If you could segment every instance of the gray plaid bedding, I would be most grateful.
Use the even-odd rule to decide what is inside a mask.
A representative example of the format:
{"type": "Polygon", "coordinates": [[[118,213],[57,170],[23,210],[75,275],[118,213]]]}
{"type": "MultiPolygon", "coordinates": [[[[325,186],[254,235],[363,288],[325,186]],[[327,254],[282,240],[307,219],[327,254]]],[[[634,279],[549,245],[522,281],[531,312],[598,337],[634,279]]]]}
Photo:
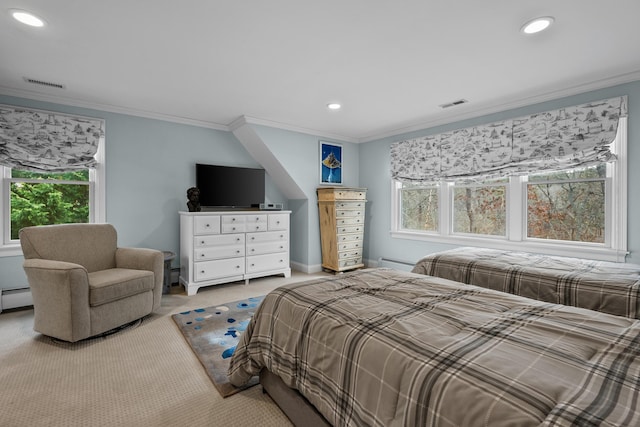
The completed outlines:
{"type": "Polygon", "coordinates": [[[543,301],[584,308],[636,319],[640,319],[640,265],[597,261],[575,258],[539,255],[530,253],[477,248],[463,247],[426,256],[415,264],[412,272],[444,278],[460,282],[511,293],[543,301]]]}
{"type": "Polygon", "coordinates": [[[510,426],[640,426],[638,402],[640,390],[640,321],[577,308],[542,302],[444,279],[385,269],[372,269],[281,287],[267,295],[242,336],[230,363],[229,375],[232,384],[241,385],[265,368],[279,376],[288,386],[298,389],[334,426],[510,426]]]}

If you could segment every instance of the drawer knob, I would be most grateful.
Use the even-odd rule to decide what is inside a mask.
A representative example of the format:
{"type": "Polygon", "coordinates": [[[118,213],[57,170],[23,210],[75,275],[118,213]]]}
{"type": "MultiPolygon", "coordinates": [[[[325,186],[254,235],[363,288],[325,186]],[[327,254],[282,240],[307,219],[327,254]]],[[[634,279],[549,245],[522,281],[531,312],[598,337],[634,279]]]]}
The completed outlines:
{"type": "Polygon", "coordinates": [[[206,224],[205,227],[208,228],[210,227],[210,224],[206,224]]]}
{"type": "Polygon", "coordinates": [[[201,244],[205,244],[205,241],[201,241],[201,244]]]}
{"type": "Polygon", "coordinates": [[[236,253],[239,254],[240,252],[241,251],[237,250],[236,253]]]}
{"type": "Polygon", "coordinates": [[[256,217],[256,221],[259,221],[260,218],[258,217],[256,217]]]}
{"type": "Polygon", "coordinates": [[[280,224],[280,221],[276,221],[276,224],[280,224]]]}
{"type": "Polygon", "coordinates": [[[260,228],[260,226],[256,226],[256,230],[259,230],[260,228]]]}
{"type": "Polygon", "coordinates": [[[280,245],[280,249],[283,249],[285,247],[281,246],[280,245]]]}
{"type": "Polygon", "coordinates": [[[251,240],[255,240],[255,237],[252,237],[251,240]]]}
{"type": "Polygon", "coordinates": [[[252,263],[251,266],[254,267],[256,265],[252,263]]]}
{"type": "Polygon", "coordinates": [[[236,268],[239,269],[240,267],[241,266],[237,265],[236,268]]]}
{"type": "Polygon", "coordinates": [[[204,274],[206,272],[203,270],[201,270],[201,274],[204,274]]]}
{"type": "Polygon", "coordinates": [[[235,221],[236,219],[237,218],[232,218],[232,221],[235,221]]]}
{"type": "Polygon", "coordinates": [[[202,255],[201,253],[201,257],[204,257],[205,256],[204,252],[202,255]]]}
{"type": "Polygon", "coordinates": [[[233,227],[232,230],[235,231],[236,229],[237,228],[233,227]]]}
{"type": "Polygon", "coordinates": [[[256,250],[252,248],[251,251],[254,252],[256,250]]]}

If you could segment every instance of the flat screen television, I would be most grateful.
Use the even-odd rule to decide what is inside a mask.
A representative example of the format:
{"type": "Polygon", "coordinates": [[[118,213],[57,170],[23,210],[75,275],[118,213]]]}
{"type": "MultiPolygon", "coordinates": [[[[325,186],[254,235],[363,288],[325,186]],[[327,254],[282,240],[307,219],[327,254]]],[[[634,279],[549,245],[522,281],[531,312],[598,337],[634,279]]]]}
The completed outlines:
{"type": "Polygon", "coordinates": [[[200,205],[205,208],[257,208],[260,204],[265,202],[265,169],[260,169],[201,164],[196,164],[196,186],[200,191],[200,205]]]}

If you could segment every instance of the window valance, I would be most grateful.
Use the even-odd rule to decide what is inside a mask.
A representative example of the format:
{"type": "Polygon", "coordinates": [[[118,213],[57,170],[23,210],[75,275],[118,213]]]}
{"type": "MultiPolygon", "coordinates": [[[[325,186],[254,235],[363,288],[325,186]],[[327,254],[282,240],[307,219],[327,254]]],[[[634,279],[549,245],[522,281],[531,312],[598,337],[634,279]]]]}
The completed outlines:
{"type": "Polygon", "coordinates": [[[96,164],[95,156],[100,142],[104,135],[104,120],[100,119],[74,116],[52,112],[5,105],[0,105],[0,165],[6,166],[17,169],[39,172],[60,172],[88,168],[95,168],[96,164]]]}
{"type": "Polygon", "coordinates": [[[616,136],[619,118],[627,115],[627,97],[623,96],[576,106],[554,110],[519,118],[391,143],[391,177],[404,182],[432,182],[451,179],[482,179],[552,170],[559,170],[613,161],[616,157],[609,149],[616,136]]]}

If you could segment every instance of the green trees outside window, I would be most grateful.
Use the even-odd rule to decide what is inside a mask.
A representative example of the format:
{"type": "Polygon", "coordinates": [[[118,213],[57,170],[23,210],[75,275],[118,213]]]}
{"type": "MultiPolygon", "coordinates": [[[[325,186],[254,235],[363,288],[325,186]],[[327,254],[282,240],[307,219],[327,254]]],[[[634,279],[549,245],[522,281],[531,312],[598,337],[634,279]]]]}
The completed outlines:
{"type": "Polygon", "coordinates": [[[89,169],[62,173],[43,173],[15,170],[11,170],[10,191],[11,239],[18,239],[18,234],[20,229],[28,226],[73,223],[88,223],[90,218],[89,179],[89,169]]]}

